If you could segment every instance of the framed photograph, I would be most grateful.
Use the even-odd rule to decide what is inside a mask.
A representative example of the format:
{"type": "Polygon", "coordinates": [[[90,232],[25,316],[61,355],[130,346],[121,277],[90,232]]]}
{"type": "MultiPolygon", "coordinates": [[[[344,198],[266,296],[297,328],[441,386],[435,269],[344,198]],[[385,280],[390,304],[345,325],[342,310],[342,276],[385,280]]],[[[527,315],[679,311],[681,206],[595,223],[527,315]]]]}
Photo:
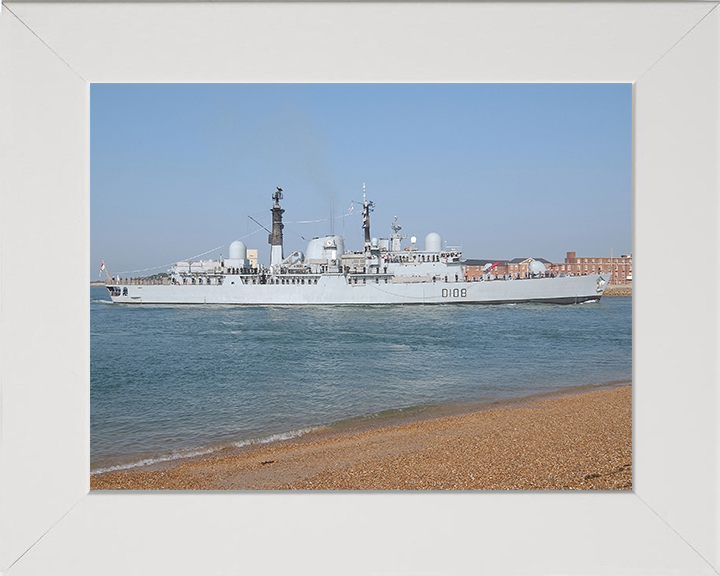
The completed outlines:
{"type": "Polygon", "coordinates": [[[0,179],[0,263],[2,467],[0,477],[0,571],[16,574],[150,573],[379,574],[716,574],[720,569],[718,538],[717,416],[715,274],[706,267],[717,259],[719,17],[714,3],[603,4],[249,3],[106,4],[9,2],[0,11],[0,179]],[[90,84],[112,82],[629,82],[633,84],[633,259],[633,491],[622,493],[465,492],[457,493],[133,493],[90,492],[89,297],[90,190],[90,84]]]}
{"type": "Polygon", "coordinates": [[[91,268],[100,268],[91,287],[91,490],[240,490],[632,490],[632,146],[632,83],[329,83],[109,84],[91,85],[91,268]]]}

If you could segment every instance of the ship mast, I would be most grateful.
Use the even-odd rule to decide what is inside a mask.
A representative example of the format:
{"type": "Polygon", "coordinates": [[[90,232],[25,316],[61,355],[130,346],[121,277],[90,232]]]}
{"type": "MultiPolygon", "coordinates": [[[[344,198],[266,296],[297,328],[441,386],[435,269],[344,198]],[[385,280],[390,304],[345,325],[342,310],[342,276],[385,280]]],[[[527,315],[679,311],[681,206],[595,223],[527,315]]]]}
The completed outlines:
{"type": "Polygon", "coordinates": [[[369,253],[371,249],[370,226],[370,213],[373,209],[374,203],[366,200],[365,184],[363,184],[363,222],[362,227],[365,232],[365,244],[364,249],[366,253],[369,253]]]}
{"type": "Polygon", "coordinates": [[[272,231],[269,235],[269,242],[271,246],[271,254],[270,265],[271,269],[279,267],[283,259],[283,235],[282,231],[284,227],[282,220],[282,215],[285,211],[280,206],[279,202],[283,197],[281,188],[277,187],[277,191],[273,193],[272,198],[275,202],[271,210],[272,216],[272,231]]]}
{"type": "Polygon", "coordinates": [[[391,236],[391,252],[399,252],[401,249],[401,240],[407,238],[407,234],[400,235],[399,232],[402,228],[401,226],[397,225],[397,216],[395,216],[391,224],[391,229],[393,230],[393,234],[391,236]]]}

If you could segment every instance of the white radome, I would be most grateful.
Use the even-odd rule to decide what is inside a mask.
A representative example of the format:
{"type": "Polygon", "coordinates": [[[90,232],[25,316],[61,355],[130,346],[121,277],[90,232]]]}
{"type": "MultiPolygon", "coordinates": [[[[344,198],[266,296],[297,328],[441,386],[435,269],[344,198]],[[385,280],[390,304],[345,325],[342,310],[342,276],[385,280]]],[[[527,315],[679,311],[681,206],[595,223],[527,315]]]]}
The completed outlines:
{"type": "Polygon", "coordinates": [[[529,269],[532,275],[542,275],[546,273],[546,268],[542,262],[535,260],[529,263],[529,269]]]}
{"type": "Polygon", "coordinates": [[[237,240],[230,244],[229,249],[229,258],[235,260],[242,260],[246,259],[247,251],[246,245],[240,240],[237,240]]]}
{"type": "Polygon", "coordinates": [[[432,232],[426,236],[425,241],[425,252],[434,252],[438,253],[442,251],[442,240],[439,234],[432,232]]]}

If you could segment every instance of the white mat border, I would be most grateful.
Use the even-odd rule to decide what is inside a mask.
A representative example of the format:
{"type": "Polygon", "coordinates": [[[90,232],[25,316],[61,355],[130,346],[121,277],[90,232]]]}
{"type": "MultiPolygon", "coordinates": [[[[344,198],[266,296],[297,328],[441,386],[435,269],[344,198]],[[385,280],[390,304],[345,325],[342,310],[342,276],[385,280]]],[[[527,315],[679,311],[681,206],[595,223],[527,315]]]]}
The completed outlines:
{"type": "Polygon", "coordinates": [[[653,276],[667,256],[696,254],[700,242],[703,260],[717,265],[717,164],[718,118],[718,17],[715,3],[616,4],[298,5],[271,5],[146,5],[10,3],[3,8],[0,41],[4,104],[0,104],[3,181],[0,240],[2,432],[0,566],[11,574],[104,572],[171,573],[334,573],[421,574],[460,573],[714,573],[718,570],[717,415],[717,281],[714,271],[689,286],[668,285],[667,275],[653,276]],[[636,81],[635,230],[635,494],[499,494],[423,495],[87,494],[89,387],[88,243],[89,239],[88,82],[101,81],[244,81],[390,81],[636,81]],[[40,271],[30,263],[49,249],[73,264],[49,263],[40,271]],[[363,25],[352,39],[334,31],[359,17],[363,25]],[[595,35],[588,35],[587,10],[597,19],[595,35]],[[232,24],[246,35],[238,41],[225,33],[232,24]],[[715,95],[714,103],[693,97],[688,91],[715,95]],[[34,275],[38,280],[25,286],[14,279],[34,275]],[[675,356],[656,361],[658,348],[675,356]],[[674,139],[657,126],[678,131],[674,139]],[[279,550],[291,550],[295,557],[283,558],[279,550]],[[688,333],[688,318],[698,329],[688,333]]]}

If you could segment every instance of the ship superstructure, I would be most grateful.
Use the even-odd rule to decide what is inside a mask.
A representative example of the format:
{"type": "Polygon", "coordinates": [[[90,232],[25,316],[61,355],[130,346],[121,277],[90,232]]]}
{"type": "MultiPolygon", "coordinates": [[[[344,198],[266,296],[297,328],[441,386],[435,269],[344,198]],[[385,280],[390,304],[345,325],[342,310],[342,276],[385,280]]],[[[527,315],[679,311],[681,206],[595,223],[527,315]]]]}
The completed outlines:
{"type": "Polygon", "coordinates": [[[425,237],[423,249],[419,248],[415,236],[408,247],[401,246],[407,235],[401,235],[396,216],[391,225],[392,233],[388,239],[371,237],[370,216],[374,203],[368,200],[363,188],[362,226],[364,233],[364,248],[357,252],[345,251],[344,237],[334,234],[310,240],[305,253],[296,251],[285,257],[283,251],[282,190],[279,186],[272,196],[272,229],[268,239],[271,249],[269,266],[252,266],[244,242],[237,240],[230,245],[228,257],[220,260],[186,261],[176,263],[162,281],[135,280],[129,281],[109,280],[107,287],[113,302],[156,304],[316,305],[325,304],[428,304],[461,303],[488,304],[538,302],[569,304],[600,299],[610,277],[601,273],[582,276],[549,275],[540,261],[531,262],[532,277],[524,279],[486,277],[481,281],[466,281],[462,272],[462,250],[456,247],[445,247],[439,234],[432,232],[425,237]]]}

